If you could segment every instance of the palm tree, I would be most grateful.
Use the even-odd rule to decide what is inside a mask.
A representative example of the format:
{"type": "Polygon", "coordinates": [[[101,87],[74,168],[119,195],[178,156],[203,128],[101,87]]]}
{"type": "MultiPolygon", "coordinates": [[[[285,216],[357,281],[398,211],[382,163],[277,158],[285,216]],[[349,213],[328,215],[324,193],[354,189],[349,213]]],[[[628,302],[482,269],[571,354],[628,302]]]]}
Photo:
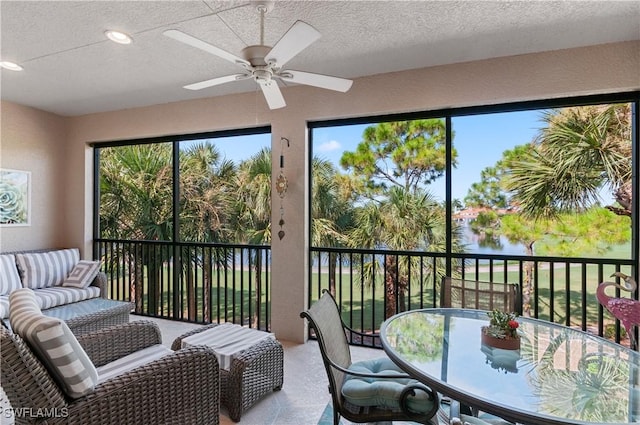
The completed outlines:
{"type": "MultiPolygon", "coordinates": [[[[235,221],[233,227],[235,231],[235,239],[243,243],[267,245],[271,243],[271,172],[272,168],[271,149],[265,147],[240,165],[236,180],[237,191],[235,207],[235,221]]],[[[258,249],[250,260],[255,270],[255,305],[253,319],[253,326],[258,327],[262,311],[262,272],[263,258],[262,251],[258,249]]]]}
{"type": "MultiPolygon", "coordinates": [[[[164,144],[127,146],[103,149],[101,163],[101,236],[135,240],[173,241],[173,148],[170,143],[164,144]]],[[[229,187],[236,172],[232,162],[222,160],[215,146],[205,143],[198,143],[180,151],[180,240],[203,242],[223,242],[229,239],[230,232],[227,226],[229,210],[235,190],[229,187]]],[[[134,278],[131,283],[130,294],[138,309],[142,309],[142,294],[144,271],[148,272],[149,312],[157,312],[161,301],[162,267],[173,258],[187,282],[187,294],[189,318],[194,321],[197,308],[194,295],[196,283],[193,272],[203,261],[205,295],[204,306],[204,318],[211,317],[208,310],[211,278],[210,256],[199,255],[184,247],[183,252],[149,248],[142,248],[123,252],[135,266],[134,278]]],[[[173,306],[180,306],[180,291],[174,291],[173,306]]]]}
{"type": "MultiPolygon", "coordinates": [[[[312,200],[311,204],[312,214],[312,225],[311,242],[313,246],[336,247],[346,246],[348,240],[347,234],[354,226],[354,210],[352,202],[352,192],[344,190],[345,179],[341,177],[331,162],[314,157],[312,163],[312,200]]],[[[338,259],[336,253],[330,252],[328,260],[329,274],[329,290],[335,297],[335,290],[337,274],[337,265],[338,259]]]]}
{"type": "MultiPolygon", "coordinates": [[[[151,240],[162,241],[171,240],[173,231],[172,216],[172,144],[159,144],[157,145],[137,145],[102,149],[100,174],[101,204],[100,215],[101,237],[137,240],[151,240]]],[[[161,285],[160,270],[167,255],[164,250],[155,250],[139,248],[130,249],[123,247],[122,256],[129,259],[129,263],[134,265],[133,279],[130,283],[130,299],[135,301],[137,311],[142,311],[144,271],[147,271],[149,298],[149,311],[156,312],[159,306],[161,285]]]]}
{"type": "MultiPolygon", "coordinates": [[[[228,224],[236,190],[233,184],[236,173],[234,162],[223,159],[214,144],[200,142],[180,151],[180,240],[192,242],[228,242],[232,236],[228,224]]],[[[203,316],[206,321],[213,321],[210,309],[211,291],[214,269],[226,264],[226,257],[218,250],[204,250],[201,254],[184,246],[182,254],[177,257],[194,265],[188,268],[186,263],[180,265],[187,284],[187,296],[189,319],[194,321],[197,310],[195,292],[196,285],[194,271],[201,267],[203,280],[203,316]]]]}
{"type": "MultiPolygon", "coordinates": [[[[585,249],[601,249],[604,243],[620,243],[628,238],[628,229],[610,214],[603,214],[597,207],[603,187],[611,190],[619,205],[605,207],[619,216],[631,216],[631,108],[628,104],[577,107],[548,111],[542,116],[544,125],[535,141],[505,152],[494,168],[488,170],[481,183],[473,185],[468,199],[481,200],[485,206],[495,207],[496,193],[503,192],[518,214],[509,214],[492,221],[492,229],[507,237],[511,243],[523,243],[528,255],[534,255],[534,245],[544,239],[552,240],[554,245],[550,252],[566,255],[584,254],[585,249]]],[[[523,292],[523,312],[528,314],[533,293],[533,263],[527,262],[524,269],[523,292]]]]}
{"type": "MultiPolygon", "coordinates": [[[[349,243],[354,247],[361,247],[373,249],[382,248],[393,250],[444,252],[446,239],[444,222],[445,216],[443,208],[430,193],[422,190],[408,192],[401,188],[395,187],[388,190],[388,197],[375,203],[371,202],[356,210],[356,225],[349,234],[349,243]]],[[[441,278],[445,265],[438,262],[433,270],[430,264],[422,264],[418,261],[413,262],[407,257],[391,255],[386,255],[384,260],[385,280],[385,317],[390,317],[400,311],[406,310],[406,293],[408,289],[408,282],[419,279],[410,279],[409,272],[415,273],[416,278],[420,276],[432,276],[437,273],[441,278]]],[[[373,282],[376,264],[369,261],[362,273],[366,282],[373,282]]],[[[456,226],[453,233],[454,250],[460,251],[460,237],[459,230],[456,226]]]]}
{"type": "Polygon", "coordinates": [[[568,108],[545,113],[543,117],[544,127],[534,144],[535,148],[527,151],[524,155],[508,164],[511,170],[506,182],[506,189],[512,191],[524,214],[530,217],[549,217],[563,211],[584,210],[598,201],[600,190],[606,186],[610,189],[619,205],[607,207],[616,214],[631,216],[631,104],[614,104],[568,108]]]}
{"type": "Polygon", "coordinates": [[[232,161],[224,160],[216,146],[205,142],[201,142],[190,146],[180,152],[180,236],[182,241],[205,242],[220,242],[229,241],[231,232],[227,224],[230,218],[230,210],[234,200],[235,188],[232,183],[236,175],[236,167],[232,161]]]}
{"type": "MultiPolygon", "coordinates": [[[[381,248],[400,250],[444,250],[445,240],[445,212],[428,191],[428,185],[444,175],[446,168],[446,125],[443,119],[425,119],[419,120],[382,123],[365,128],[361,141],[354,152],[345,152],[341,159],[341,166],[351,172],[349,185],[357,194],[356,203],[361,205],[355,211],[356,226],[349,234],[349,244],[354,247],[381,248]]],[[[384,259],[386,305],[385,309],[387,318],[406,307],[405,296],[409,279],[408,270],[418,271],[421,267],[397,256],[389,255],[384,259]]],[[[370,262],[362,274],[365,281],[372,282],[375,263],[370,262]]],[[[459,249],[459,230],[454,225],[454,250],[459,249]]],[[[445,269],[437,265],[436,270],[423,270],[425,277],[445,269]]],[[[457,153],[454,148],[450,156],[455,167],[457,153]]]]}

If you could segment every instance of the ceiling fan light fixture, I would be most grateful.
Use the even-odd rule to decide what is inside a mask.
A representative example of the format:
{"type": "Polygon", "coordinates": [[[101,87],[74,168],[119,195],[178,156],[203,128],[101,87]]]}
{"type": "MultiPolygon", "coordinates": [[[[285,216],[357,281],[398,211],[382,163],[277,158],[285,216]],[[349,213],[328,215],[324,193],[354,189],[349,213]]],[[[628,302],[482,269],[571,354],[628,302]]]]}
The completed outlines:
{"type": "Polygon", "coordinates": [[[16,63],[9,61],[0,61],[0,67],[8,70],[15,71],[22,71],[23,67],[16,63]]]}
{"type": "Polygon", "coordinates": [[[125,33],[119,31],[113,30],[106,30],[104,33],[106,37],[112,41],[117,43],[120,44],[131,44],[133,41],[132,37],[125,33]]]}

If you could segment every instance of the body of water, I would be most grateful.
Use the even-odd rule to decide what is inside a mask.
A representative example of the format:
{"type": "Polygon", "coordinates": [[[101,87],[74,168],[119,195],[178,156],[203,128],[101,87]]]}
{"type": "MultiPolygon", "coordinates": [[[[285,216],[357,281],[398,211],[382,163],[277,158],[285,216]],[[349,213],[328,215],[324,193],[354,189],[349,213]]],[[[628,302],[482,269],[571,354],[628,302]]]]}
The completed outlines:
{"type": "Polygon", "coordinates": [[[511,244],[505,237],[501,236],[498,244],[487,245],[482,243],[479,235],[474,234],[467,224],[465,223],[462,234],[463,242],[466,246],[466,252],[476,254],[516,255],[527,255],[524,245],[520,244],[511,244]]]}

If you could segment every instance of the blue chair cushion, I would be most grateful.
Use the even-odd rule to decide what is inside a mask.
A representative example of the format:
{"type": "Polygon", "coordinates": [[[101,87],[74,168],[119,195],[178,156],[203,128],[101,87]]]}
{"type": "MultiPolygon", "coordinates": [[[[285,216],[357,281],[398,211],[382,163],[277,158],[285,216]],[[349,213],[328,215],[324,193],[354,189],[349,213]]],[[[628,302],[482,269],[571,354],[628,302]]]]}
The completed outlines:
{"type": "MultiPolygon", "coordinates": [[[[371,375],[370,377],[362,377],[346,374],[342,389],[342,396],[350,403],[361,407],[374,406],[392,410],[400,410],[400,395],[408,384],[420,385],[427,389],[427,387],[420,384],[418,380],[400,377],[407,374],[400,369],[389,358],[380,358],[353,363],[348,369],[355,372],[371,375]],[[398,379],[376,378],[375,374],[382,375],[398,375],[398,379]]],[[[434,402],[426,391],[416,390],[414,396],[409,397],[407,405],[410,410],[416,413],[426,413],[432,410],[434,402]]]]}

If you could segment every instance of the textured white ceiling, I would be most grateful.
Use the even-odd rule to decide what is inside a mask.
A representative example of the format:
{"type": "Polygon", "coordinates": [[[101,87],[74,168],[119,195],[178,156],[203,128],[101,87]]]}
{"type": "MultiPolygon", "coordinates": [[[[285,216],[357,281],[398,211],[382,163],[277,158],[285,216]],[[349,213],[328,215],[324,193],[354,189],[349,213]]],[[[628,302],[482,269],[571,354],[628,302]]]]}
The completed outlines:
{"type": "MultiPolygon", "coordinates": [[[[0,59],[13,61],[24,65],[24,72],[1,71],[0,92],[1,98],[63,115],[71,116],[257,90],[254,81],[235,82],[194,92],[183,89],[183,85],[237,72],[241,69],[231,63],[163,36],[162,31],[173,28],[181,30],[237,55],[245,46],[259,43],[259,15],[249,1],[14,1],[0,0],[0,59]],[[107,41],[102,32],[107,29],[116,29],[132,34],[135,42],[127,47],[107,41]]],[[[272,46],[296,20],[302,20],[314,26],[323,36],[287,64],[287,68],[351,78],[416,68],[504,56],[640,39],[640,1],[277,1],[265,21],[265,43],[272,46]]]]}

